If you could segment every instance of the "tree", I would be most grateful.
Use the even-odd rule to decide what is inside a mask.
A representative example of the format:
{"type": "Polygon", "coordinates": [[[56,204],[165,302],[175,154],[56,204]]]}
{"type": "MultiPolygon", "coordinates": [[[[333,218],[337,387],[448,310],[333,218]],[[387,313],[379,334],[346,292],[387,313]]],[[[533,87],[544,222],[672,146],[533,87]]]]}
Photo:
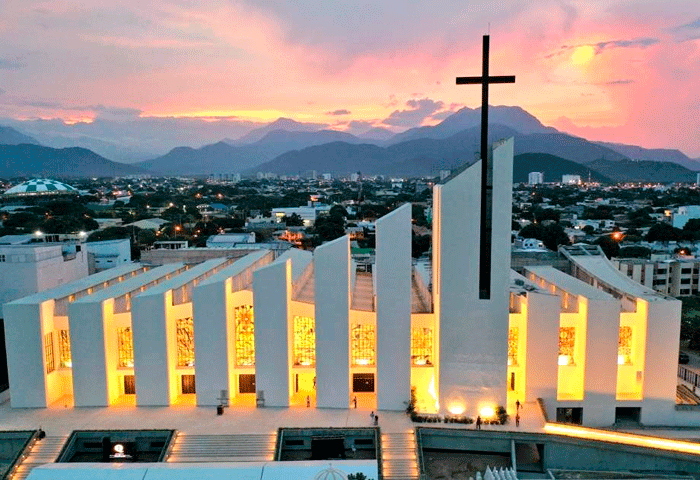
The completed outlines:
{"type": "MultiPolygon", "coordinates": [[[[621,247],[618,254],[618,258],[650,258],[651,250],[645,247],[639,246],[629,246],[625,247],[621,247]]],[[[629,234],[626,239],[629,240],[629,234]]]]}
{"type": "Polygon", "coordinates": [[[585,225],[582,230],[582,231],[588,235],[590,235],[594,233],[595,232],[595,228],[593,226],[589,225],[585,225]]]}
{"type": "Polygon", "coordinates": [[[620,248],[618,242],[609,236],[605,235],[606,236],[602,236],[595,241],[595,244],[599,245],[607,257],[611,258],[619,256],[620,248]]]}
{"type": "Polygon", "coordinates": [[[322,215],[317,218],[314,227],[314,232],[322,242],[330,241],[345,235],[344,221],[343,217],[328,215],[322,215]]]}
{"type": "Polygon", "coordinates": [[[428,223],[427,219],[425,215],[425,208],[419,205],[412,204],[412,218],[417,226],[427,227],[428,223]]]}
{"type": "Polygon", "coordinates": [[[286,226],[303,226],[304,224],[303,220],[298,214],[294,213],[290,216],[285,215],[282,219],[282,222],[286,224],[286,226]]]}
{"type": "Polygon", "coordinates": [[[431,235],[420,235],[412,234],[412,255],[414,258],[418,258],[430,249],[431,245],[431,235]]]}
{"type": "Polygon", "coordinates": [[[338,216],[343,218],[347,218],[348,214],[346,209],[341,205],[335,205],[330,209],[329,214],[331,216],[338,216]]]}
{"type": "Polygon", "coordinates": [[[647,232],[646,240],[651,242],[656,241],[666,242],[671,241],[676,241],[681,239],[682,235],[681,236],[682,230],[673,227],[667,223],[656,223],[650,228],[648,234],[647,232]]]}
{"type": "MultiPolygon", "coordinates": [[[[93,242],[98,241],[120,239],[127,238],[131,238],[132,232],[132,228],[122,227],[110,227],[91,233],[87,239],[87,242],[93,242]]],[[[139,232],[139,229],[135,227],[135,231],[139,232]]]]}
{"type": "Polygon", "coordinates": [[[553,223],[545,226],[540,224],[533,223],[526,226],[520,230],[519,235],[523,238],[533,238],[541,240],[549,250],[557,251],[559,245],[569,245],[570,241],[568,236],[560,225],[556,223],[553,223]]]}

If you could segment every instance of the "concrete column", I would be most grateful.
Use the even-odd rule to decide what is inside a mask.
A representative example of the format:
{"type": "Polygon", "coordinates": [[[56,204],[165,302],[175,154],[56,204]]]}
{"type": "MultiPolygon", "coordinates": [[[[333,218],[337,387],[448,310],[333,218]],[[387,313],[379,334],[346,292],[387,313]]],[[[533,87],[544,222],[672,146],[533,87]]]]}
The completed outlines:
{"type": "Polygon", "coordinates": [[[141,294],[132,300],[132,326],[134,350],[134,368],[136,387],[136,401],[138,406],[166,406],[171,404],[170,372],[173,368],[170,364],[167,346],[167,309],[164,295],[145,295],[141,294]]]}
{"type": "Polygon", "coordinates": [[[411,250],[412,246],[411,229],[412,204],[406,204],[376,221],[376,261],[374,273],[376,277],[377,345],[377,405],[379,410],[403,410],[410,399],[410,386],[411,370],[410,359],[412,264],[411,250]]]}
{"type": "MultiPolygon", "coordinates": [[[[530,402],[541,398],[548,401],[544,404],[553,406],[557,398],[558,348],[560,321],[560,300],[558,296],[545,293],[528,292],[527,300],[526,363],[525,361],[526,375],[525,385],[526,391],[525,401],[530,402]]],[[[556,418],[554,411],[548,413],[552,419],[556,418]]]]}
{"type": "Polygon", "coordinates": [[[291,259],[284,262],[277,262],[254,271],[253,283],[255,318],[255,340],[256,386],[258,392],[264,392],[265,406],[274,407],[289,407],[290,389],[289,366],[289,324],[291,293],[291,259]]]}
{"type": "Polygon", "coordinates": [[[105,323],[105,310],[112,310],[111,305],[106,305],[107,302],[95,301],[97,302],[75,302],[68,306],[71,337],[71,348],[73,379],[74,403],[75,407],[88,406],[109,406],[108,374],[105,323]]]}
{"type": "Polygon", "coordinates": [[[614,299],[608,300],[601,300],[586,298],[582,307],[586,308],[586,345],[584,379],[583,424],[590,426],[608,426],[614,423],[615,415],[617,380],[617,362],[620,319],[620,302],[614,299]]]}
{"type": "Polygon", "coordinates": [[[349,404],[349,346],[348,342],[349,322],[351,265],[349,237],[345,236],[317,247],[314,253],[316,346],[317,406],[323,408],[347,408],[349,404]]]}
{"type": "MultiPolygon", "coordinates": [[[[44,304],[24,304],[10,303],[3,306],[5,340],[10,390],[11,394],[11,404],[13,408],[34,408],[47,406],[46,371],[43,338],[44,333],[42,328],[44,304]]],[[[57,348],[57,338],[54,339],[56,366],[58,365],[57,348]]],[[[47,302],[52,307],[54,302],[47,302]]]]}
{"type": "MultiPolygon", "coordinates": [[[[195,351],[195,364],[197,368],[197,405],[204,406],[218,405],[221,390],[230,390],[230,361],[231,354],[228,348],[228,323],[227,300],[228,293],[225,280],[201,285],[193,290],[193,299],[195,351]]],[[[230,397],[234,392],[229,392],[230,397]]]]}

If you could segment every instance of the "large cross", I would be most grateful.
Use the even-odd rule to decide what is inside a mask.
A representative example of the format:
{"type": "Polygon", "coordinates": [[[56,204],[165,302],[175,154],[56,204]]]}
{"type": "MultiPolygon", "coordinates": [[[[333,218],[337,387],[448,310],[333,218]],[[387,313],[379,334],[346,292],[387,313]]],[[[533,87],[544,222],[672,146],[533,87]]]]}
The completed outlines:
{"type": "Polygon", "coordinates": [[[488,92],[489,84],[500,83],[515,83],[515,76],[489,76],[489,35],[483,35],[483,60],[481,77],[456,77],[456,85],[473,84],[482,84],[481,131],[481,159],[482,163],[481,178],[481,211],[480,236],[479,299],[491,299],[491,260],[492,226],[493,180],[493,163],[488,154],[488,92]]]}

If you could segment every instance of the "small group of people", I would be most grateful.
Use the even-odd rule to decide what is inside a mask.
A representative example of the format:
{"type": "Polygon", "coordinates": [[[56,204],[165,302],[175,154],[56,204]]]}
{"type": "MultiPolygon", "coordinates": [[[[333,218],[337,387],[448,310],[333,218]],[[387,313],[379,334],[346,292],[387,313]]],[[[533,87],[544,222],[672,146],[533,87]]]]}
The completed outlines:
{"type": "Polygon", "coordinates": [[[372,423],[374,426],[378,426],[378,415],[375,414],[373,410],[370,414],[370,416],[372,423]]]}
{"type": "MultiPolygon", "coordinates": [[[[515,426],[519,428],[520,420],[520,416],[519,412],[522,407],[522,403],[518,400],[516,400],[516,407],[515,426]]],[[[476,417],[475,425],[475,429],[480,431],[482,426],[483,422],[483,421],[480,415],[476,417]]]]}

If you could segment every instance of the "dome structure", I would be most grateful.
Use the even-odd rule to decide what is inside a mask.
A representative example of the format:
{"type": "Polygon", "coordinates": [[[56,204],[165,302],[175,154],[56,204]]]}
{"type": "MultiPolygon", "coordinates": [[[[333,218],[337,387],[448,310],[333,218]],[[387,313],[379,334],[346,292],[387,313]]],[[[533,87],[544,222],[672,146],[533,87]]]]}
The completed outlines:
{"type": "Polygon", "coordinates": [[[61,182],[49,179],[33,179],[19,184],[5,191],[4,195],[13,196],[55,195],[66,194],[77,194],[78,190],[71,186],[61,182]]]}
{"type": "Polygon", "coordinates": [[[314,480],[347,480],[348,477],[347,474],[342,471],[332,467],[330,464],[329,467],[321,471],[314,476],[314,480]]]}

